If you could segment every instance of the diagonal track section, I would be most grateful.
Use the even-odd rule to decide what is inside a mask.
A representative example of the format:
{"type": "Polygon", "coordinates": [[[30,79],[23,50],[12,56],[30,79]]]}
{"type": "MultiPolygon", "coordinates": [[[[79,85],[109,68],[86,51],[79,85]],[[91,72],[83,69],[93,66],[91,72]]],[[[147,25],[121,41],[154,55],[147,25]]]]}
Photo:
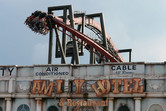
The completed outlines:
{"type": "Polygon", "coordinates": [[[69,32],[78,38],[82,40],[86,43],[92,47],[97,51],[99,52],[108,59],[112,62],[120,62],[122,61],[117,58],[113,56],[108,52],[110,51],[104,48],[104,47],[97,43],[93,40],[87,36],[78,31],[73,28],[69,26],[63,22],[55,18],[52,19],[55,24],[59,27],[61,27],[69,32]]]}

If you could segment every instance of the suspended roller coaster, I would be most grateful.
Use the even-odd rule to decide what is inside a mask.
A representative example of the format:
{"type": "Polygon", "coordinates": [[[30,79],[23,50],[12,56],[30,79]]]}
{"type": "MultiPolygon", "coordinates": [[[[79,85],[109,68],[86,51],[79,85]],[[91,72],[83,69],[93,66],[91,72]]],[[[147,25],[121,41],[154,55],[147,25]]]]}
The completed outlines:
{"type": "Polygon", "coordinates": [[[28,25],[31,30],[37,33],[39,33],[45,35],[49,33],[50,38],[49,39],[49,47],[48,64],[51,64],[52,52],[52,41],[53,29],[55,29],[56,37],[56,57],[61,57],[61,63],[65,64],[66,62],[66,57],[70,56],[72,57],[71,61],[74,65],[74,60],[76,64],[79,64],[79,56],[84,54],[84,48],[86,48],[89,52],[90,50],[90,64],[108,62],[122,62],[124,61],[120,54],[119,54],[117,49],[109,36],[105,31],[104,21],[103,18],[103,14],[101,13],[85,15],[85,13],[77,13],[73,14],[72,8],[71,5],[66,5],[68,6],[64,6],[50,7],[48,9],[48,13],[47,13],[40,11],[36,11],[33,13],[26,19],[25,24],[28,25]],[[98,39],[94,39],[84,34],[84,27],[86,27],[94,32],[98,37],[98,39]],[[57,11],[55,10],[63,10],[63,16],[61,16],[57,17],[53,15],[53,11],[57,11]],[[94,20],[95,16],[100,18],[100,24],[99,24],[94,20]],[[61,31],[63,36],[61,41],[59,33],[59,31],[61,31]],[[71,38],[71,40],[66,42],[66,36],[71,38]],[[75,29],[75,25],[78,25],[77,30],[75,29]],[[67,14],[67,11],[69,11],[69,14],[67,14]]]}

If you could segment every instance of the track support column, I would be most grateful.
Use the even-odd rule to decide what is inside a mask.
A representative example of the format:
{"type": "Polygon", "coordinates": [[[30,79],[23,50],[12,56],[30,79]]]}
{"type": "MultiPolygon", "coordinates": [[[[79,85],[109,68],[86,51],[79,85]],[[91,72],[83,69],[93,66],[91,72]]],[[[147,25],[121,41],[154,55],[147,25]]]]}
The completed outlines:
{"type": "MultiPolygon", "coordinates": [[[[51,29],[49,33],[49,43],[48,56],[48,64],[51,64],[52,62],[52,53],[53,39],[53,29],[51,29]]],[[[51,14],[52,14],[52,12],[48,10],[48,13],[51,14]]]]}
{"type": "Polygon", "coordinates": [[[64,52],[61,41],[59,35],[56,25],[55,27],[55,31],[57,39],[57,42],[59,46],[61,55],[61,62],[62,64],[66,64],[65,56],[64,52]]]}
{"type": "MultiPolygon", "coordinates": [[[[65,35],[66,30],[64,29],[63,29],[62,41],[63,51],[64,49],[64,54],[66,57],[66,33],[65,35]]],[[[67,10],[66,6],[63,10],[63,22],[66,23],[67,19],[67,10]]]]}
{"type": "Polygon", "coordinates": [[[93,51],[95,50],[95,49],[91,47],[92,52],[91,50],[90,55],[90,64],[95,64],[95,55],[93,51]]]}
{"type": "Polygon", "coordinates": [[[101,13],[100,16],[100,20],[102,32],[103,38],[104,47],[107,49],[108,49],[108,46],[107,41],[105,28],[104,19],[103,13],[101,13]]]}
{"type": "MultiPolygon", "coordinates": [[[[73,34],[73,38],[74,38],[73,40],[73,45],[74,47],[73,47],[73,52],[74,52],[73,55],[72,59],[74,58],[75,59],[76,64],[79,64],[79,53],[78,53],[78,45],[76,40],[74,40],[75,38],[73,34]]],[[[69,17],[70,17],[70,23],[71,23],[71,27],[73,27],[74,28],[74,20],[73,19],[74,19],[74,16],[73,16],[73,10],[72,10],[72,6],[69,7],[69,17]]],[[[73,61],[72,62],[73,62],[73,61]]],[[[74,63],[73,63],[74,64],[74,63]]]]}
{"type": "MultiPolygon", "coordinates": [[[[85,13],[83,13],[82,16],[82,32],[84,35],[85,31],[85,13]]],[[[85,46],[81,45],[81,53],[85,52],[84,51],[84,47],[85,46]]],[[[85,44],[83,43],[85,42],[81,41],[82,44],[85,44]]]]}

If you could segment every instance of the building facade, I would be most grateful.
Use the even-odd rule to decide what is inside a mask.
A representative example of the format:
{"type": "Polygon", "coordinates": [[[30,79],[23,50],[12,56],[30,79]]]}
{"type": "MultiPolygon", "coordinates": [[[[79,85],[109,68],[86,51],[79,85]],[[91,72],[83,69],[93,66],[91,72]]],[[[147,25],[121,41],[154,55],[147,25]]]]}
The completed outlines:
{"type": "Polygon", "coordinates": [[[111,63],[107,64],[87,65],[57,65],[53,64],[26,66],[18,66],[14,65],[6,66],[0,66],[0,107],[0,111],[166,111],[166,70],[166,63],[154,63],[134,62],[132,63],[111,63]]]}

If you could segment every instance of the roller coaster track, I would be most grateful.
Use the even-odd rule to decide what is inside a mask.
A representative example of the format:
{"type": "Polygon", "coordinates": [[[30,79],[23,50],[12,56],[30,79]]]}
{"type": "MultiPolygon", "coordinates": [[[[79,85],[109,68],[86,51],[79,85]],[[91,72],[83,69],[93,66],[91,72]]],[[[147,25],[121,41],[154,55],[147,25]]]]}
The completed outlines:
{"type": "MultiPolygon", "coordinates": [[[[103,40],[103,36],[101,30],[101,26],[97,23],[99,22],[97,22],[93,19],[86,16],[85,19],[85,27],[86,27],[95,33],[102,42],[103,40]]],[[[106,34],[108,49],[108,50],[112,52],[114,56],[115,56],[120,59],[122,60],[120,61],[124,61],[120,54],[119,55],[118,50],[111,39],[111,38],[108,34],[107,32],[106,34]]],[[[76,24],[81,25],[82,23],[82,18],[80,17],[76,18],[74,18],[75,25],[76,24]]],[[[70,23],[68,22],[67,22],[68,24],[70,23]]]]}
{"type": "MultiPolygon", "coordinates": [[[[32,13],[32,15],[27,18],[25,22],[25,24],[29,26],[32,30],[36,32],[44,35],[47,34],[50,29],[54,28],[60,30],[59,26],[60,27],[64,30],[66,31],[63,33],[67,34],[68,32],[73,36],[68,36],[75,40],[77,40],[79,39],[85,43],[86,43],[86,45],[91,47],[92,48],[96,50],[94,51],[99,53],[99,55],[98,56],[106,59],[105,60],[105,61],[109,60],[111,62],[123,62],[123,59],[119,55],[117,52],[117,50],[112,41],[108,35],[109,34],[106,34],[107,40],[109,46],[107,50],[104,46],[103,46],[91,38],[75,29],[72,27],[71,27],[69,22],[65,23],[63,22],[61,18],[53,16],[52,14],[48,14],[40,11],[35,11],[37,12],[32,13]]],[[[99,24],[98,25],[96,21],[87,17],[86,18],[85,26],[87,27],[97,34],[102,41],[102,39],[101,28],[99,24]]],[[[75,24],[80,24],[82,20],[79,19],[81,18],[75,18],[74,20],[75,24]]]]}
{"type": "Polygon", "coordinates": [[[83,41],[92,47],[97,51],[99,52],[109,60],[111,61],[109,62],[122,62],[122,60],[115,56],[113,56],[113,53],[112,53],[101,45],[96,42],[92,39],[86,35],[85,35],[73,28],[66,24],[60,20],[56,18],[51,19],[53,20],[53,21],[57,26],[62,28],[69,32],[74,36],[75,36],[83,41]]]}

